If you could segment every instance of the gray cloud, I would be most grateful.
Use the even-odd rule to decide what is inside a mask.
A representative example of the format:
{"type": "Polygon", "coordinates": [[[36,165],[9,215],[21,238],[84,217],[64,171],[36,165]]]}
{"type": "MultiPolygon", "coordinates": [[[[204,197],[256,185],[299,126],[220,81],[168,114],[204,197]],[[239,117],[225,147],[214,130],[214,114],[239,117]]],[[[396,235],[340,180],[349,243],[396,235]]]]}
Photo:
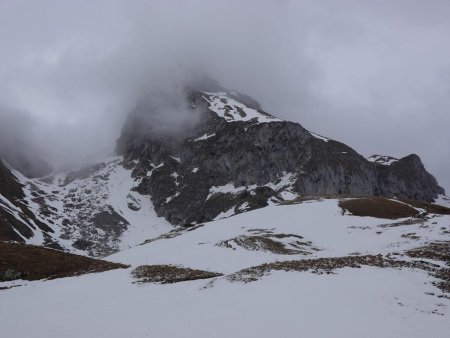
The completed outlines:
{"type": "Polygon", "coordinates": [[[192,70],[205,71],[227,87],[249,94],[262,103],[265,109],[280,117],[298,122],[309,129],[347,143],[363,154],[382,153],[400,157],[416,152],[445,188],[450,192],[450,158],[446,145],[450,143],[450,113],[450,48],[447,42],[450,31],[450,3],[446,1],[393,0],[371,1],[170,1],[68,1],[46,0],[37,1],[7,0],[0,2],[0,39],[2,46],[0,65],[0,141],[4,143],[12,121],[20,127],[14,143],[31,143],[54,164],[66,163],[112,150],[126,115],[143,95],[160,90],[168,93],[189,77],[192,70]]]}

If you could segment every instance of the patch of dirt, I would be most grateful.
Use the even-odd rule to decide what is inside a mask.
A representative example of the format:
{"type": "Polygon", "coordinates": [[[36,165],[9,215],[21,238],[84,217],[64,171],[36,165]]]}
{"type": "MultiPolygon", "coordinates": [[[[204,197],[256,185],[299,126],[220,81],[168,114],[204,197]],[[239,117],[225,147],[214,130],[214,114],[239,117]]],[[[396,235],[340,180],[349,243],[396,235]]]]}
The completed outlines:
{"type": "Polygon", "coordinates": [[[163,284],[176,283],[186,281],[202,279],[208,279],[224,275],[219,273],[180,267],[172,265],[143,265],[134,269],[131,274],[135,279],[140,279],[136,282],[143,283],[159,283],[163,284]]]}
{"type": "Polygon", "coordinates": [[[402,267],[417,268],[432,272],[437,266],[433,264],[424,262],[408,262],[386,258],[381,255],[355,255],[357,256],[334,257],[287,261],[268,263],[244,269],[227,276],[227,280],[234,282],[250,282],[255,281],[273,271],[309,271],[320,274],[325,273],[330,274],[336,269],[347,267],[356,268],[363,266],[388,267],[398,268],[402,267]]]}
{"type": "Polygon", "coordinates": [[[442,241],[440,242],[433,242],[428,244],[424,246],[409,250],[405,253],[410,257],[415,258],[422,258],[435,260],[445,262],[450,267],[450,241],[442,241]]]}
{"type": "Polygon", "coordinates": [[[194,225],[190,224],[184,224],[183,226],[179,227],[176,228],[168,232],[154,238],[148,239],[138,245],[143,245],[157,241],[163,239],[168,239],[175,238],[182,235],[187,232],[193,231],[204,226],[204,224],[198,224],[194,225]]]}
{"type": "Polygon", "coordinates": [[[20,279],[30,280],[51,279],[81,275],[89,273],[98,272],[121,268],[127,268],[128,266],[120,264],[67,253],[42,247],[17,243],[0,241],[0,281],[20,279]]]}
{"type": "Polygon", "coordinates": [[[259,231],[259,229],[251,229],[252,235],[248,236],[243,235],[230,239],[218,242],[216,246],[228,248],[235,250],[237,245],[238,246],[250,251],[263,251],[283,255],[294,255],[298,254],[307,255],[312,254],[312,251],[318,251],[318,249],[312,246],[312,242],[304,240],[302,236],[291,234],[275,234],[270,231],[259,231]]]}
{"type": "Polygon", "coordinates": [[[344,212],[347,211],[356,216],[367,216],[388,219],[395,219],[418,216],[419,212],[416,209],[404,203],[382,198],[358,198],[339,201],[339,206],[344,212]]]}
{"type": "MultiPolygon", "coordinates": [[[[268,263],[244,269],[227,276],[227,280],[234,282],[242,282],[246,283],[255,281],[268,274],[272,271],[308,271],[320,274],[325,273],[329,274],[334,272],[334,270],[346,267],[359,268],[362,266],[372,266],[384,268],[408,268],[424,270],[430,275],[438,279],[431,283],[445,293],[450,293],[450,268],[445,267],[421,260],[406,261],[394,259],[389,255],[385,257],[381,255],[361,255],[357,252],[349,256],[286,261],[268,263]]],[[[450,241],[445,242],[434,242],[422,247],[413,249],[406,252],[409,257],[417,259],[430,259],[443,262],[450,267],[450,241]]],[[[445,294],[438,297],[443,297],[447,298],[449,297],[445,294]]]]}
{"type": "Polygon", "coordinates": [[[420,235],[419,237],[416,233],[408,233],[406,234],[402,234],[401,237],[404,238],[415,240],[419,240],[420,239],[420,235]]]}
{"type": "Polygon", "coordinates": [[[448,268],[442,268],[437,271],[434,275],[440,281],[435,282],[434,284],[440,289],[444,292],[449,293],[450,293],[450,269],[448,268]]]}
{"type": "Polygon", "coordinates": [[[421,224],[421,226],[424,226],[427,219],[428,218],[423,218],[413,217],[415,218],[410,218],[403,221],[385,224],[378,225],[378,227],[383,228],[389,228],[407,225],[421,224]]]}
{"type": "MultiPolygon", "coordinates": [[[[434,260],[443,262],[450,267],[450,241],[444,241],[440,242],[433,242],[421,247],[410,250],[405,253],[412,258],[422,258],[434,260]]],[[[450,268],[444,268],[446,267],[437,269],[433,272],[433,276],[439,280],[433,283],[433,284],[443,291],[449,293],[450,293],[450,268]]]]}

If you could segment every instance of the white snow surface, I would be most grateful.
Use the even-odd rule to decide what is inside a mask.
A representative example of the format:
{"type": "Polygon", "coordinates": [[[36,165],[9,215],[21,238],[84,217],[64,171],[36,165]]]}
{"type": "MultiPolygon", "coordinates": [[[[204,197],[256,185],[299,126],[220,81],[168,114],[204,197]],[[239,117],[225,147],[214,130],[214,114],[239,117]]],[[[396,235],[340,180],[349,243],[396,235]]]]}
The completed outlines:
{"type": "Polygon", "coordinates": [[[383,225],[401,221],[343,215],[337,204],[337,200],[326,199],[321,201],[312,201],[291,205],[275,205],[207,223],[194,231],[188,231],[179,236],[169,239],[160,239],[148,244],[135,247],[112,255],[107,259],[128,264],[179,264],[195,268],[230,273],[251,266],[269,262],[291,259],[304,259],[305,255],[277,255],[269,252],[251,251],[241,248],[234,250],[216,246],[221,241],[241,236],[249,236],[256,229],[277,234],[294,234],[303,236],[305,241],[309,241],[321,251],[314,252],[307,258],[318,257],[345,256],[357,252],[361,254],[386,254],[418,247],[428,242],[443,239],[441,227],[450,230],[450,216],[435,217],[432,221],[437,223],[425,228],[420,224],[391,227],[380,227],[383,225]],[[413,240],[401,236],[415,232],[421,239],[413,240]]]}
{"type": "Polygon", "coordinates": [[[438,195],[438,196],[434,203],[450,208],[450,197],[443,195],[438,195]]]}
{"type": "Polygon", "coordinates": [[[223,118],[228,122],[247,121],[255,119],[256,124],[274,122],[280,122],[281,120],[270,115],[249,107],[242,103],[232,98],[225,92],[204,92],[204,99],[208,102],[210,110],[214,112],[219,116],[223,118]]]}
{"type": "Polygon", "coordinates": [[[132,268],[144,264],[172,264],[229,274],[248,267],[269,262],[322,257],[344,256],[358,252],[362,254],[377,254],[400,253],[434,240],[449,240],[450,216],[437,216],[421,224],[385,226],[399,221],[343,215],[336,199],[324,199],[288,205],[275,205],[207,223],[193,230],[178,231],[178,237],[156,239],[146,244],[127,249],[108,257],[109,260],[132,265],[127,269],[48,281],[0,283],[0,287],[21,284],[25,286],[0,291],[0,312],[2,337],[267,337],[437,337],[447,337],[450,329],[450,299],[436,297],[442,292],[431,283],[435,280],[422,270],[363,267],[359,269],[347,268],[336,270],[334,274],[314,274],[310,272],[273,272],[252,283],[230,282],[225,277],[172,284],[134,284],[130,274],[132,268]],[[311,250],[309,255],[282,255],[264,251],[252,251],[236,245],[232,248],[216,245],[222,241],[257,234],[292,234],[301,236],[320,252],[311,250]],[[420,238],[414,239],[407,236],[413,232],[420,238]]]}
{"type": "Polygon", "coordinates": [[[448,311],[443,315],[426,313],[436,307],[425,292],[433,292],[424,273],[370,268],[357,269],[342,269],[337,275],[319,275],[276,272],[260,281],[248,284],[234,284],[222,281],[212,288],[203,289],[204,281],[188,282],[170,285],[136,285],[130,283],[129,270],[109,272],[61,280],[31,283],[26,287],[14,288],[2,293],[0,312],[2,320],[2,334],[8,338],[21,337],[81,337],[112,338],[135,337],[325,337],[410,337],[425,337],[442,338],[447,337],[449,328],[448,311]]]}
{"type": "Polygon", "coordinates": [[[230,182],[224,185],[218,186],[212,186],[209,191],[207,198],[208,199],[215,194],[227,194],[225,193],[237,194],[245,190],[253,194],[255,189],[259,187],[268,187],[280,193],[281,197],[287,200],[293,199],[299,195],[293,191],[292,184],[294,183],[296,176],[294,173],[282,172],[282,174],[277,181],[268,183],[263,185],[259,185],[255,184],[246,186],[242,186],[236,187],[234,183],[230,182]]]}
{"type": "Polygon", "coordinates": [[[131,190],[136,186],[136,182],[131,176],[131,170],[126,169],[122,166],[115,166],[114,170],[110,173],[110,178],[106,187],[108,198],[106,203],[111,206],[123,217],[129,222],[128,229],[121,235],[120,242],[120,248],[122,249],[130,247],[140,243],[143,237],[156,236],[170,230],[173,227],[163,218],[157,216],[149,196],[144,196],[131,190]],[[138,202],[140,206],[138,211],[131,210],[128,205],[127,196],[132,195],[138,202]]]}
{"type": "Polygon", "coordinates": [[[225,194],[228,193],[236,194],[242,191],[246,190],[250,190],[256,188],[256,185],[251,186],[247,187],[245,186],[235,187],[233,183],[228,183],[228,184],[220,186],[212,186],[209,191],[207,198],[208,199],[213,195],[219,193],[225,194]]]}
{"type": "Polygon", "coordinates": [[[197,141],[207,140],[208,139],[215,136],[216,135],[215,133],[211,134],[209,134],[205,133],[205,134],[198,138],[193,140],[194,142],[197,141]]]}
{"type": "Polygon", "coordinates": [[[370,162],[388,166],[398,161],[398,159],[390,156],[382,155],[373,155],[366,159],[370,162]]]}
{"type": "Polygon", "coordinates": [[[327,138],[315,133],[309,131],[310,134],[314,137],[323,141],[328,142],[330,139],[327,138]]]}

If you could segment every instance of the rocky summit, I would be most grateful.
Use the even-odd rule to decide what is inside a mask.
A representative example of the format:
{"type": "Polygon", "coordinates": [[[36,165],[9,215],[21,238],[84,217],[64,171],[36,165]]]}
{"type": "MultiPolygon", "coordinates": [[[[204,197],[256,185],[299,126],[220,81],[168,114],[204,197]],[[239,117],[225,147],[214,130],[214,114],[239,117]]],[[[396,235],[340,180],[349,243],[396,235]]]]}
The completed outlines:
{"type": "Polygon", "coordinates": [[[84,168],[72,171],[60,171],[39,179],[26,177],[5,162],[0,163],[0,239],[20,241],[93,256],[103,256],[159,235],[175,226],[192,227],[201,223],[305,196],[349,197],[354,196],[382,196],[400,199],[432,202],[445,192],[426,170],[419,157],[413,154],[400,159],[378,155],[366,159],[347,145],[306,130],[300,124],[282,120],[264,111],[258,102],[248,96],[223,88],[211,81],[205,88],[190,85],[176,97],[165,96],[154,102],[152,97],[142,100],[130,114],[117,141],[116,155],[84,168]]]}
{"type": "Polygon", "coordinates": [[[164,216],[171,224],[180,224],[210,221],[222,212],[238,212],[265,206],[271,201],[279,201],[293,196],[386,196],[404,199],[431,201],[444,192],[433,176],[426,171],[419,157],[413,154],[398,160],[383,156],[365,158],[348,146],[306,130],[300,124],[281,120],[265,112],[255,100],[235,92],[225,91],[214,92],[191,90],[185,94],[190,110],[197,112],[192,116],[201,116],[195,127],[172,134],[157,131],[150,120],[143,123],[142,111],[135,111],[130,116],[117,143],[117,153],[124,157],[124,165],[133,169],[133,176],[140,181],[137,192],[150,195],[158,215],[164,216]],[[390,161],[380,161],[384,158],[390,158],[390,161]]]}

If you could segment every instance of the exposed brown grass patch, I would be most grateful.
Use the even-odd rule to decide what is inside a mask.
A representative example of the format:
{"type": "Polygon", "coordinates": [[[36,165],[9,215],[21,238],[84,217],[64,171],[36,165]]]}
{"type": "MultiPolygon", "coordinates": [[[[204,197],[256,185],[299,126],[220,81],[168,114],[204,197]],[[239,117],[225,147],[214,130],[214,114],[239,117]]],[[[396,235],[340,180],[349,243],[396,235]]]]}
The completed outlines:
{"type": "Polygon", "coordinates": [[[450,215],[450,208],[443,206],[435,204],[420,201],[410,200],[401,200],[404,202],[414,207],[423,209],[429,213],[446,215],[450,215]]]}
{"type": "MultiPolygon", "coordinates": [[[[268,263],[247,268],[239,271],[228,276],[227,279],[233,282],[239,281],[242,282],[250,282],[255,281],[272,271],[306,271],[311,270],[314,272],[322,272],[331,273],[335,268],[350,267],[361,267],[359,265],[362,261],[371,260],[378,256],[349,256],[347,257],[341,257],[323,258],[287,261],[268,263]]],[[[382,260],[377,259],[378,265],[382,265],[382,260]]]]}
{"type": "Polygon", "coordinates": [[[441,242],[433,242],[428,244],[424,246],[413,249],[406,252],[407,255],[414,258],[423,258],[446,262],[445,263],[450,267],[450,241],[443,241],[441,242]]]}
{"type": "Polygon", "coordinates": [[[184,234],[184,233],[194,231],[204,226],[203,222],[202,224],[195,224],[197,225],[189,224],[185,224],[170,231],[154,238],[148,239],[138,245],[143,245],[157,241],[163,239],[170,239],[175,238],[184,234]]]}
{"type": "Polygon", "coordinates": [[[131,273],[134,278],[139,279],[139,283],[158,283],[165,284],[174,283],[193,280],[215,278],[224,274],[219,273],[180,267],[172,265],[144,265],[136,268],[131,273]]]}
{"type": "Polygon", "coordinates": [[[343,211],[347,211],[356,216],[367,216],[388,219],[395,219],[418,216],[419,212],[412,207],[404,203],[382,198],[358,198],[339,201],[339,205],[343,211]]]}
{"type": "Polygon", "coordinates": [[[95,272],[101,272],[109,270],[128,267],[126,265],[104,261],[82,256],[67,253],[42,247],[9,242],[4,242],[0,241],[0,281],[5,280],[22,279],[29,280],[50,279],[74,276],[95,272]]]}
{"type": "Polygon", "coordinates": [[[395,227],[412,225],[417,224],[421,224],[421,227],[426,225],[425,224],[426,218],[414,217],[415,218],[410,218],[405,220],[392,223],[390,223],[378,225],[378,227],[383,228],[391,228],[395,227]]]}
{"type": "Polygon", "coordinates": [[[273,271],[308,271],[319,274],[326,273],[333,273],[334,270],[346,267],[357,268],[364,266],[371,266],[383,268],[403,268],[401,267],[422,269],[430,273],[434,273],[440,271],[438,266],[430,263],[419,261],[408,262],[384,257],[381,255],[352,255],[354,256],[335,257],[319,258],[313,259],[297,260],[268,263],[244,269],[227,276],[228,280],[234,282],[250,282],[255,281],[273,271]]]}
{"type": "MultiPolygon", "coordinates": [[[[285,261],[269,263],[264,264],[247,268],[227,276],[227,279],[232,282],[242,282],[246,283],[255,281],[268,274],[272,271],[307,271],[320,274],[325,273],[329,274],[334,272],[334,270],[346,267],[357,268],[364,266],[371,266],[383,268],[405,268],[420,269],[425,271],[431,276],[435,277],[438,280],[431,282],[442,291],[446,293],[450,293],[450,268],[444,267],[440,265],[419,260],[408,261],[393,259],[389,256],[385,257],[381,255],[361,255],[355,252],[354,254],[342,257],[333,257],[299,260],[285,261]]],[[[422,247],[410,250],[405,253],[412,258],[421,259],[426,258],[444,262],[450,267],[450,242],[435,242],[422,247]]],[[[442,297],[448,297],[446,294],[442,297]]]]}
{"type": "Polygon", "coordinates": [[[440,289],[445,292],[450,293],[450,269],[448,268],[442,268],[437,271],[434,276],[440,281],[435,282],[435,285],[440,289]]]}

